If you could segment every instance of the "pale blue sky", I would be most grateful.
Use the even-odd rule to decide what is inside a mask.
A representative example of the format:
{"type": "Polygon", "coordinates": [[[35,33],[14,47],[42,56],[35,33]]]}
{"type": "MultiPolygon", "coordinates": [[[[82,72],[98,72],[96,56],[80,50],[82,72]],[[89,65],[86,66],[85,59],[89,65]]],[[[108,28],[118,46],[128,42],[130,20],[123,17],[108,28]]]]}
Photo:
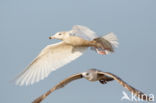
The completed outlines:
{"type": "MultiPolygon", "coordinates": [[[[156,76],[156,45],[156,1],[154,0],[63,0],[0,0],[0,45],[1,49],[0,56],[1,67],[0,78],[1,83],[0,88],[0,103],[29,103],[37,97],[65,78],[75,73],[83,72],[92,67],[108,72],[111,72],[119,76],[133,86],[146,93],[152,93],[156,95],[156,84],[155,80],[156,76]],[[49,44],[59,42],[55,40],[53,41],[48,39],[51,33],[53,33],[64,30],[70,30],[72,26],[77,24],[88,26],[100,35],[110,32],[114,32],[118,37],[120,45],[114,54],[106,56],[99,55],[91,51],[87,51],[83,56],[78,59],[54,72],[47,78],[45,80],[30,86],[19,87],[9,82],[11,80],[19,73],[35,58],[42,48],[49,44]]],[[[132,103],[127,101],[121,101],[122,92],[124,89],[116,81],[106,84],[108,85],[102,85],[97,82],[93,83],[85,80],[78,80],[55,92],[43,101],[43,103],[79,103],[83,101],[83,103],[93,103],[102,101],[106,103],[132,103]]]]}

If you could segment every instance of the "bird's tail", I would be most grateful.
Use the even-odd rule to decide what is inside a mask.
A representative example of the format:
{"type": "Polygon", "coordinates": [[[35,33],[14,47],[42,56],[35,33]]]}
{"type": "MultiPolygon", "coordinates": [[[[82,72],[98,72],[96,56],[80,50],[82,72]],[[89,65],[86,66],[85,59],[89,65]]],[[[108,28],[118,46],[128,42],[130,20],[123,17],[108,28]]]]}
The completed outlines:
{"type": "Polygon", "coordinates": [[[118,45],[118,43],[119,45],[118,40],[115,34],[111,32],[112,33],[108,33],[107,35],[100,37],[94,39],[95,42],[96,40],[97,46],[96,48],[95,48],[97,52],[97,53],[102,54],[109,54],[110,52],[114,52],[114,48],[119,46],[118,45]]]}

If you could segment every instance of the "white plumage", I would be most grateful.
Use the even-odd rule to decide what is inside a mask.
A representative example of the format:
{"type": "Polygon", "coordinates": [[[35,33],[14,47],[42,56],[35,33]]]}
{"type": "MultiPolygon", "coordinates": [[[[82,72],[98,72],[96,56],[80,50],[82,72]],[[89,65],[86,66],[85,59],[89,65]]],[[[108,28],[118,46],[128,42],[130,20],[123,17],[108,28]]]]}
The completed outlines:
{"type": "MultiPolygon", "coordinates": [[[[46,46],[34,60],[16,79],[16,84],[21,86],[24,85],[29,85],[39,81],[45,78],[53,71],[59,68],[81,56],[88,47],[95,47],[96,49],[96,45],[97,45],[94,40],[97,36],[96,36],[95,32],[92,31],[88,28],[83,26],[77,25],[75,26],[72,27],[74,28],[70,31],[64,32],[59,32],[55,34],[56,35],[49,37],[52,39],[58,39],[62,40],[61,42],[54,44],[46,46]],[[94,44],[93,42],[94,41],[94,44]]],[[[101,37],[105,39],[113,45],[116,46],[118,45],[117,39],[114,34],[111,33],[111,34],[101,37]]],[[[98,44],[99,46],[99,43],[98,44]]]]}
{"type": "Polygon", "coordinates": [[[78,36],[83,38],[87,40],[92,40],[97,37],[98,37],[95,32],[88,28],[84,26],[78,25],[74,25],[76,26],[73,26],[71,31],[73,35],[74,33],[76,37],[77,36],[78,36]]]}
{"type": "Polygon", "coordinates": [[[16,84],[22,85],[26,84],[25,85],[33,84],[34,82],[38,82],[38,81],[43,79],[49,75],[50,73],[50,72],[54,71],[58,68],[59,68],[64,65],[68,63],[82,55],[86,48],[84,47],[80,47],[74,48],[70,45],[66,45],[62,42],[59,43],[50,45],[49,45],[44,49],[42,51],[36,59],[27,67],[25,71],[21,73],[19,77],[18,78],[17,77],[16,84]],[[73,49],[75,49],[74,53],[73,50],[73,49]]]}
{"type": "MultiPolygon", "coordinates": [[[[109,41],[112,45],[112,46],[117,47],[118,47],[119,43],[118,44],[118,40],[116,36],[113,32],[112,32],[108,33],[108,34],[103,36],[103,38],[109,41]]],[[[106,54],[109,54],[110,52],[111,51],[105,50],[106,54]]]]}

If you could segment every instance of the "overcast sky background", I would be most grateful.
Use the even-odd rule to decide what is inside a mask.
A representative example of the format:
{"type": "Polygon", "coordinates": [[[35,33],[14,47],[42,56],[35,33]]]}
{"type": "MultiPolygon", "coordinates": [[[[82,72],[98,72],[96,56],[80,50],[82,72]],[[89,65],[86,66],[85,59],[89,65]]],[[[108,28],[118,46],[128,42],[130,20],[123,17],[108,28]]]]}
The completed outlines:
{"type": "MultiPolygon", "coordinates": [[[[1,65],[0,74],[0,103],[30,103],[37,97],[48,90],[62,80],[75,73],[83,72],[90,68],[94,67],[106,72],[111,72],[119,76],[124,80],[136,88],[148,94],[153,93],[156,97],[156,54],[156,4],[156,0],[24,0],[0,0],[0,61],[1,65]],[[46,45],[58,42],[57,40],[49,40],[50,33],[55,33],[59,31],[70,30],[72,26],[77,24],[86,26],[94,30],[99,36],[109,32],[113,32],[117,35],[120,44],[115,53],[107,56],[102,56],[88,50],[83,56],[67,65],[54,72],[51,73],[49,77],[31,86],[27,86],[19,87],[10,82],[13,78],[23,70],[37,55],[46,45]]],[[[129,92],[123,88],[115,81],[111,82],[106,85],[103,85],[97,82],[88,82],[85,78],[71,83],[64,88],[54,92],[43,101],[43,103],[92,103],[101,102],[110,103],[132,103],[126,100],[121,101],[122,91],[129,92]]]]}

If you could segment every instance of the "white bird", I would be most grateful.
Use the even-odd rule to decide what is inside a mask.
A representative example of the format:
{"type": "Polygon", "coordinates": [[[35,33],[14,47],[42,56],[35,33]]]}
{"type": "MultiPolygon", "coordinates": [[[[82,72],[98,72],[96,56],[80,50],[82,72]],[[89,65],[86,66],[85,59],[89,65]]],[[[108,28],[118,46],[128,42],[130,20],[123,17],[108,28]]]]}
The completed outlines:
{"type": "Polygon", "coordinates": [[[141,99],[147,101],[152,101],[152,98],[148,97],[147,95],[140,91],[136,89],[129,85],[124,81],[117,76],[111,73],[107,72],[103,72],[99,70],[95,69],[89,69],[87,72],[79,73],[73,75],[65,79],[56,85],[48,91],[33,101],[33,103],[39,103],[44,99],[51,93],[58,89],[62,88],[72,81],[84,78],[88,80],[89,81],[93,82],[98,81],[103,84],[105,84],[110,81],[115,80],[121,85],[125,88],[129,90],[132,93],[137,96],[141,99]]]}
{"type": "Polygon", "coordinates": [[[53,39],[57,39],[62,40],[61,42],[54,44],[49,45],[44,48],[40,53],[28,67],[15,79],[17,85],[21,85],[19,86],[25,85],[29,85],[39,81],[45,78],[53,71],[57,69],[74,60],[82,55],[88,47],[91,47],[95,49],[93,50],[96,50],[98,54],[107,54],[110,52],[114,52],[114,47],[116,47],[118,46],[117,37],[112,33],[110,33],[106,35],[101,37],[97,37],[95,33],[95,32],[84,26],[76,25],[77,26],[73,26],[72,30],[64,32],[59,32],[48,38],[53,39]]]}

